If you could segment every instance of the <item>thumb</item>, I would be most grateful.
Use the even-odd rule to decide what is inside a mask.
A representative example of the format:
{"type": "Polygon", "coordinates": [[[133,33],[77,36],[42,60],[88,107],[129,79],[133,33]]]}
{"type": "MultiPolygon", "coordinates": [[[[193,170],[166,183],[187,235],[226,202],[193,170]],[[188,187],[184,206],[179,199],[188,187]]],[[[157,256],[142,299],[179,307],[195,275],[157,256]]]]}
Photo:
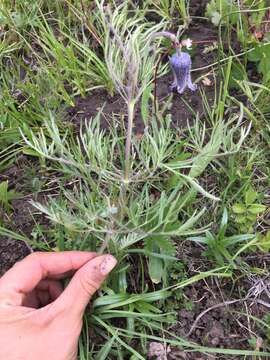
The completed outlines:
{"type": "Polygon", "coordinates": [[[69,284],[62,294],[58,298],[55,302],[54,308],[60,307],[62,309],[68,309],[68,313],[72,313],[76,316],[83,316],[85,309],[94,293],[100,288],[103,282],[111,271],[115,266],[117,262],[115,258],[111,255],[103,255],[99,256],[88,262],[75,273],[69,284]]]}

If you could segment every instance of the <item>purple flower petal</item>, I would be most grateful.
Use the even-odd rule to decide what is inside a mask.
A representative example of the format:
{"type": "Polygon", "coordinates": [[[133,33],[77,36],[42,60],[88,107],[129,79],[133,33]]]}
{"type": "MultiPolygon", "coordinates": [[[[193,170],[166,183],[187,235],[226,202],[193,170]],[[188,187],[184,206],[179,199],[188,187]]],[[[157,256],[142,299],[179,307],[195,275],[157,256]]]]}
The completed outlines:
{"type": "Polygon", "coordinates": [[[178,51],[169,58],[170,64],[173,72],[174,78],[174,80],[171,86],[171,90],[177,90],[178,94],[183,94],[186,88],[188,87],[191,91],[195,91],[197,89],[197,85],[192,83],[191,74],[190,72],[192,63],[190,55],[187,53],[178,51]]]}

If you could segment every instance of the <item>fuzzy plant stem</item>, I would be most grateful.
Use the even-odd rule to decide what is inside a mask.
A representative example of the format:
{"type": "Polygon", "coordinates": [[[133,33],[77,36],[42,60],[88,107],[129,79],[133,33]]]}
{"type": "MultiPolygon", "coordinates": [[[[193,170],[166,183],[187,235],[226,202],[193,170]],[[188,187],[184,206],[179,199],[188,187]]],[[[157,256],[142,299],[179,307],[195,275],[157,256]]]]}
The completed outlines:
{"type": "Polygon", "coordinates": [[[134,119],[134,113],[135,105],[137,100],[136,95],[136,82],[134,79],[134,74],[136,74],[136,68],[137,64],[132,63],[130,57],[129,53],[125,47],[120,37],[111,22],[105,19],[109,27],[110,31],[114,36],[116,42],[121,50],[122,54],[125,59],[126,63],[129,63],[127,74],[128,84],[125,88],[127,94],[126,99],[128,114],[128,124],[126,137],[125,152],[124,177],[124,185],[128,184],[130,179],[131,153],[132,135],[134,119]]]}
{"type": "Polygon", "coordinates": [[[133,129],[134,115],[135,103],[134,99],[129,99],[127,104],[128,110],[128,123],[126,140],[125,151],[125,163],[124,178],[124,182],[127,184],[129,181],[130,176],[131,156],[131,151],[132,135],[133,129]]]}

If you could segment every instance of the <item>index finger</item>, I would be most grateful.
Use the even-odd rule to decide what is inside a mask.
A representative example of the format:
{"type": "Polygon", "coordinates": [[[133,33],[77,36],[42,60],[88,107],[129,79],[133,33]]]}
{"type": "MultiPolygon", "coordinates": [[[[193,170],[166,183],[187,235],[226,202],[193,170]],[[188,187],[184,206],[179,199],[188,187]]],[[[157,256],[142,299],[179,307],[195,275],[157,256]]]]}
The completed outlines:
{"type": "Polygon", "coordinates": [[[1,298],[5,300],[10,304],[15,305],[21,305],[25,295],[34,289],[41,280],[46,278],[61,277],[61,275],[72,271],[76,271],[90,260],[97,256],[97,253],[74,251],[66,251],[68,252],[48,253],[35,252],[31,254],[13,266],[0,280],[0,290],[1,298]]]}

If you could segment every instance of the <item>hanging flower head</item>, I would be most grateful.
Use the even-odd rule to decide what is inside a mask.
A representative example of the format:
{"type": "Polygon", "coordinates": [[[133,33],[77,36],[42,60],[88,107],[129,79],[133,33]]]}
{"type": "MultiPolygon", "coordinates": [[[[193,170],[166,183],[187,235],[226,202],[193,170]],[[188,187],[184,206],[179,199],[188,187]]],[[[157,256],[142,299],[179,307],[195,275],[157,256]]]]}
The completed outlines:
{"type": "Polygon", "coordinates": [[[174,81],[170,87],[172,91],[175,90],[180,94],[183,94],[186,88],[188,88],[192,91],[197,91],[197,85],[192,83],[191,74],[191,70],[192,62],[191,58],[189,54],[181,51],[182,47],[186,47],[187,49],[191,49],[192,45],[192,40],[188,38],[179,42],[175,34],[165,31],[153,33],[152,37],[162,36],[169,38],[173,45],[176,49],[176,51],[169,59],[170,64],[174,77],[174,81]]]}
{"type": "Polygon", "coordinates": [[[178,48],[175,53],[169,59],[171,67],[173,72],[174,78],[174,80],[171,86],[171,90],[176,90],[179,94],[183,94],[186,88],[188,88],[192,91],[196,91],[197,87],[197,85],[192,83],[191,74],[191,67],[192,63],[190,55],[188,53],[182,52],[180,48],[178,48]]]}
{"type": "Polygon", "coordinates": [[[186,88],[188,88],[192,91],[196,91],[197,85],[192,83],[191,74],[191,70],[192,62],[191,58],[189,54],[181,51],[182,47],[186,47],[187,49],[191,49],[192,45],[192,40],[188,38],[184,40],[178,45],[176,45],[176,53],[172,55],[169,59],[172,70],[174,76],[174,80],[171,86],[171,90],[176,90],[179,94],[183,94],[186,88]]]}

